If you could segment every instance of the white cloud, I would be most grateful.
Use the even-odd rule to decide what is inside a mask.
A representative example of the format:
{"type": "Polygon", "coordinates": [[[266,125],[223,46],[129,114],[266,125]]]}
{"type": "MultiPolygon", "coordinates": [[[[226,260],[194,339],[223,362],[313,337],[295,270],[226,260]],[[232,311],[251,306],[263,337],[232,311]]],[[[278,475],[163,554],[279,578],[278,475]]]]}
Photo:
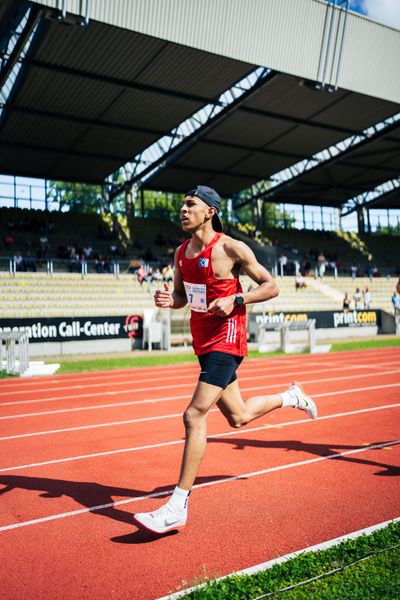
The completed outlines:
{"type": "Polygon", "coordinates": [[[400,0],[363,0],[363,7],[368,17],[375,20],[390,26],[400,28],[400,0]]]}

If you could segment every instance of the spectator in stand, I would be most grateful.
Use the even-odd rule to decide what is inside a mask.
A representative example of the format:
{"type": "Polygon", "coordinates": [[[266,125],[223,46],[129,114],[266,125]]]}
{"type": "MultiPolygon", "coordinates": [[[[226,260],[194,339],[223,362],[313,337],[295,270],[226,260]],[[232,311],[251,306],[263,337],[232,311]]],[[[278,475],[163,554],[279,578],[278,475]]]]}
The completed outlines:
{"type": "Polygon", "coordinates": [[[287,259],[286,255],[281,255],[278,260],[278,261],[280,264],[280,274],[282,275],[286,275],[287,267],[287,263],[288,259],[287,259]]]}
{"type": "Polygon", "coordinates": [[[304,278],[301,273],[298,273],[295,278],[295,288],[296,292],[300,289],[305,289],[307,286],[304,278]]]}
{"type": "Polygon", "coordinates": [[[357,277],[357,273],[358,269],[357,265],[353,264],[352,263],[350,270],[351,268],[351,276],[353,279],[357,277]]]}
{"type": "Polygon", "coordinates": [[[141,264],[137,272],[137,279],[141,286],[143,285],[143,283],[146,279],[147,273],[145,268],[143,264],[141,264]]]}
{"type": "Polygon", "coordinates": [[[137,259],[130,259],[126,272],[135,275],[137,275],[138,270],[140,266],[140,261],[137,259]]]}
{"type": "Polygon", "coordinates": [[[306,277],[310,275],[311,269],[311,264],[310,260],[307,259],[305,263],[304,264],[303,270],[304,274],[306,277]]]}
{"type": "Polygon", "coordinates": [[[344,311],[349,310],[350,306],[350,302],[351,302],[350,298],[347,292],[346,291],[343,301],[343,309],[344,311]]]}
{"type": "Polygon", "coordinates": [[[393,294],[391,300],[393,305],[394,315],[396,316],[400,314],[400,278],[399,281],[393,294]]]}
{"type": "Polygon", "coordinates": [[[30,269],[33,271],[31,272],[36,272],[37,270],[36,264],[30,252],[28,250],[28,252],[25,259],[26,270],[28,271],[30,269]]]}
{"type": "Polygon", "coordinates": [[[159,268],[157,268],[153,270],[151,274],[151,282],[160,282],[164,279],[163,278],[162,274],[159,268]]]}
{"type": "Polygon", "coordinates": [[[377,277],[381,277],[381,274],[378,268],[375,266],[374,268],[373,266],[372,273],[372,277],[377,278],[377,277]]]}
{"type": "Polygon", "coordinates": [[[20,252],[16,252],[16,253],[13,259],[15,263],[15,267],[16,271],[26,271],[26,267],[25,262],[20,252]]]}
{"type": "Polygon", "coordinates": [[[322,251],[318,254],[317,260],[318,264],[318,271],[319,277],[322,279],[324,277],[326,269],[326,260],[324,255],[322,251]]]}
{"type": "Polygon", "coordinates": [[[46,259],[49,247],[49,245],[47,235],[43,234],[39,237],[39,242],[38,259],[46,259]]]}
{"type": "Polygon", "coordinates": [[[361,294],[360,288],[356,288],[353,298],[356,310],[360,310],[361,308],[362,292],[361,294]]]}
{"type": "Polygon", "coordinates": [[[369,310],[371,306],[371,295],[368,288],[367,287],[363,293],[363,297],[364,307],[365,310],[369,310]]]}
{"type": "Polygon", "coordinates": [[[85,257],[86,260],[90,260],[92,258],[93,250],[92,246],[88,245],[83,248],[83,253],[85,257]]]}
{"type": "Polygon", "coordinates": [[[164,267],[162,273],[164,282],[169,283],[173,281],[174,277],[174,272],[173,268],[171,264],[168,264],[168,265],[164,267]]]}
{"type": "Polygon", "coordinates": [[[9,233],[5,236],[4,240],[4,244],[6,248],[10,249],[14,247],[14,238],[11,233],[9,233]]]}
{"type": "Polygon", "coordinates": [[[368,277],[371,281],[372,279],[372,274],[373,272],[372,267],[369,263],[369,266],[368,264],[365,270],[365,274],[367,278],[368,277]]]}

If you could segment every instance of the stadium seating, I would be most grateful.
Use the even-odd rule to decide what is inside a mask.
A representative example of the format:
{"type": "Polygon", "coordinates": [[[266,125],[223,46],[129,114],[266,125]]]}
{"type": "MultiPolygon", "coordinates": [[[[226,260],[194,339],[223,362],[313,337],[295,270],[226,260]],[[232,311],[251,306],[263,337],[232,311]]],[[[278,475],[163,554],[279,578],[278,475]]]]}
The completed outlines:
{"type": "MultiPolygon", "coordinates": [[[[153,305],[152,295],[156,285],[145,283],[141,287],[132,275],[122,274],[118,279],[111,275],[88,274],[83,280],[79,274],[56,273],[51,277],[43,273],[17,273],[15,278],[4,272],[0,276],[0,317],[8,318],[58,316],[111,315],[122,315],[140,312],[153,305]]],[[[396,282],[396,278],[355,278],[345,277],[336,279],[332,277],[326,278],[322,281],[306,277],[307,288],[295,291],[295,277],[277,277],[280,290],[279,296],[267,302],[267,310],[278,311],[336,310],[342,308],[343,295],[346,291],[351,298],[357,286],[363,291],[368,286],[372,297],[372,307],[391,311],[391,298],[396,282]]],[[[253,282],[247,277],[241,277],[243,289],[247,290],[253,282]]],[[[257,311],[263,308],[253,306],[257,311]]]]}
{"type": "MultiPolygon", "coordinates": [[[[179,225],[166,219],[156,218],[125,218],[120,216],[112,218],[104,215],[63,212],[36,211],[12,208],[0,208],[0,256],[11,257],[18,251],[24,256],[28,251],[36,260],[41,248],[40,237],[44,235],[48,240],[46,253],[42,254],[43,259],[69,259],[68,246],[74,246],[80,255],[84,247],[90,245],[93,249],[93,255],[114,256],[118,259],[143,258],[148,262],[152,260],[161,261],[171,260],[176,246],[184,236],[179,225]],[[13,245],[7,245],[4,240],[9,232],[14,240],[13,245]]],[[[56,271],[59,265],[55,262],[54,267],[56,271]]],[[[65,269],[65,263],[59,267],[65,269]]]]}

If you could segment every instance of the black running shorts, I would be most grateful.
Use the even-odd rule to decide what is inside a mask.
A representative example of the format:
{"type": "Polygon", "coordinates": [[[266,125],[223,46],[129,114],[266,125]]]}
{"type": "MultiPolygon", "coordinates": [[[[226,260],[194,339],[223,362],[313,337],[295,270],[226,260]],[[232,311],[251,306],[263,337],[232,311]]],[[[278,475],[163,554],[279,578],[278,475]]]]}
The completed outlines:
{"type": "Polygon", "coordinates": [[[200,363],[201,369],[199,380],[225,389],[230,384],[237,379],[236,372],[244,357],[233,355],[223,352],[214,351],[198,356],[198,359],[200,363]]]}

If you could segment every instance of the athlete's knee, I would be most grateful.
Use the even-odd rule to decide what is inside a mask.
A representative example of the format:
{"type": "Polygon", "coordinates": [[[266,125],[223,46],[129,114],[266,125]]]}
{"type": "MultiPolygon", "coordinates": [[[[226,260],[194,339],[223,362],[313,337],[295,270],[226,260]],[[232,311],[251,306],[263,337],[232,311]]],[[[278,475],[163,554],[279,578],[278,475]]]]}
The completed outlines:
{"type": "Polygon", "coordinates": [[[186,429],[191,429],[202,423],[206,415],[206,412],[193,406],[189,406],[185,411],[183,415],[183,421],[186,429]]]}

